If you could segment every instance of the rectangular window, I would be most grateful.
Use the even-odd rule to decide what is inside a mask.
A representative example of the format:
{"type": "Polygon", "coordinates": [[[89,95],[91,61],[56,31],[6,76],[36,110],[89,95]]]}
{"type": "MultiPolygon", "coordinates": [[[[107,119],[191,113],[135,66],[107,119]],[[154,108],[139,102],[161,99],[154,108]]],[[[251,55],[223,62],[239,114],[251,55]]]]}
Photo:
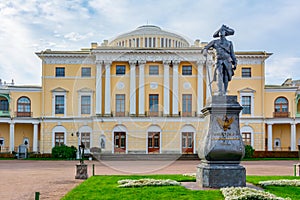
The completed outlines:
{"type": "Polygon", "coordinates": [[[64,102],[64,95],[56,95],[55,98],[55,114],[64,114],[64,105],[65,107],[64,102]]]}
{"type": "Polygon", "coordinates": [[[182,116],[192,116],[192,95],[190,94],[183,94],[182,97],[182,116]]]}
{"type": "Polygon", "coordinates": [[[0,97],[0,110],[3,111],[8,111],[9,109],[9,105],[8,100],[3,97],[4,98],[0,97]]]}
{"type": "Polygon", "coordinates": [[[192,75],[192,66],[190,65],[186,65],[188,66],[182,66],[182,75],[192,75]]]}
{"type": "Polygon", "coordinates": [[[139,47],[139,38],[136,38],[136,47],[139,47]]]}
{"type": "Polygon", "coordinates": [[[159,66],[157,65],[150,65],[149,68],[149,75],[159,75],[159,66]]]}
{"type": "Polygon", "coordinates": [[[64,133],[62,132],[56,132],[55,135],[55,146],[59,146],[64,145],[64,133]]]}
{"type": "Polygon", "coordinates": [[[90,133],[88,132],[82,132],[81,135],[81,139],[82,143],[86,146],[84,147],[89,149],[90,147],[90,133]]]}
{"type": "Polygon", "coordinates": [[[251,133],[247,132],[243,132],[242,134],[242,138],[244,143],[244,145],[251,145],[251,133]]]}
{"type": "Polygon", "coordinates": [[[151,116],[158,116],[158,104],[159,100],[158,102],[159,95],[157,94],[150,94],[149,97],[149,111],[151,116]]]}
{"type": "Polygon", "coordinates": [[[242,77],[245,78],[250,78],[251,76],[251,68],[242,68],[242,77]]]}
{"type": "Polygon", "coordinates": [[[63,67],[56,67],[55,72],[55,76],[58,77],[65,77],[65,68],[63,67]]]}
{"type": "Polygon", "coordinates": [[[243,96],[241,97],[242,99],[242,108],[243,106],[242,114],[251,114],[251,96],[243,96]]]}
{"type": "Polygon", "coordinates": [[[89,67],[84,67],[82,68],[81,69],[81,76],[84,77],[91,77],[91,68],[89,67]]]}
{"type": "Polygon", "coordinates": [[[124,65],[117,65],[116,68],[116,75],[125,75],[126,70],[126,66],[124,65]]]}
{"type": "Polygon", "coordinates": [[[116,115],[117,117],[121,117],[125,116],[125,94],[116,94],[116,115]]]}
{"type": "Polygon", "coordinates": [[[81,96],[81,114],[91,114],[91,97],[89,96],[81,96]]]}

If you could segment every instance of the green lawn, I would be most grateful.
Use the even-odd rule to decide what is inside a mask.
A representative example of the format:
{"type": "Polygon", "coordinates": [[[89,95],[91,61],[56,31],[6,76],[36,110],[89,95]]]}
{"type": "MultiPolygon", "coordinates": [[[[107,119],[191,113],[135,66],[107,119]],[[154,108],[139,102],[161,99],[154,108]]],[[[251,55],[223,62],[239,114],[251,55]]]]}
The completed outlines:
{"type": "Polygon", "coordinates": [[[223,199],[222,193],[218,190],[202,191],[192,191],[187,189],[182,186],[145,187],[135,188],[118,188],[117,180],[126,179],[139,179],[143,178],[166,179],[170,179],[180,181],[195,181],[195,178],[178,175],[158,175],[136,176],[118,176],[95,176],[90,178],[74,189],[65,196],[62,200],[77,200],[81,199],[87,200],[96,199],[107,200],[109,199],[114,200],[118,199],[122,200],[129,199],[127,200],[158,199],[163,199],[172,200],[170,199],[185,200],[200,199],[206,200],[223,199]]]}
{"type": "MultiPolygon", "coordinates": [[[[269,192],[278,196],[286,198],[289,197],[293,200],[299,200],[300,198],[300,187],[284,186],[268,186],[264,187],[265,191],[269,192]]],[[[286,179],[299,179],[300,181],[300,177],[288,176],[247,176],[247,182],[249,182],[257,185],[259,181],[275,180],[286,179]]]]}
{"type": "MultiPolygon", "coordinates": [[[[170,200],[174,199],[187,200],[197,199],[206,200],[224,199],[220,191],[218,190],[205,190],[195,191],[189,190],[181,186],[146,187],[132,188],[118,188],[117,180],[126,179],[140,179],[144,178],[165,179],[172,179],[180,182],[195,181],[196,178],[179,175],[146,175],[144,176],[138,175],[122,176],[116,175],[99,176],[94,176],[85,181],[71,191],[64,197],[61,199],[65,200],[82,199],[86,200],[97,199],[102,199],[106,200],[111,199],[113,200],[118,199],[122,200],[147,199],[165,199],[170,200]]],[[[300,199],[300,187],[292,187],[266,186],[265,190],[278,196],[283,197],[289,197],[294,200],[300,199]]],[[[288,179],[300,179],[299,177],[287,176],[247,176],[247,181],[257,185],[259,181],[269,180],[288,179]]]]}

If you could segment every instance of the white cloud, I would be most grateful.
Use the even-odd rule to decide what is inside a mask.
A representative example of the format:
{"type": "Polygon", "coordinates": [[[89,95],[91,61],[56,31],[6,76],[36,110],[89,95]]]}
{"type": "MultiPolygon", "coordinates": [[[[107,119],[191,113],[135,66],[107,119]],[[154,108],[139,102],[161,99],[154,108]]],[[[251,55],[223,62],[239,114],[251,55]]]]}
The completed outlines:
{"type": "Polygon", "coordinates": [[[300,17],[300,2],[291,0],[282,1],[278,0],[270,1],[263,1],[259,0],[247,1],[220,0],[216,1],[206,0],[183,0],[171,1],[149,0],[70,0],[66,1],[56,0],[8,0],[0,2],[0,41],[1,45],[0,54],[0,78],[10,79],[15,77],[17,83],[40,83],[40,74],[36,73],[41,68],[39,59],[34,53],[48,48],[59,50],[74,50],[89,46],[91,41],[101,43],[103,39],[108,39],[121,33],[126,32],[146,23],[157,25],[167,30],[182,34],[192,40],[199,39],[204,42],[212,39],[212,34],[221,24],[225,23],[236,30],[236,34],[228,39],[234,42],[235,50],[263,50],[274,53],[267,61],[267,81],[281,84],[282,80],[292,75],[297,79],[300,75],[296,72],[299,65],[300,52],[298,49],[300,42],[297,38],[300,33],[299,25],[300,17]],[[281,74],[282,78],[271,69],[281,70],[285,69],[281,74]]]}

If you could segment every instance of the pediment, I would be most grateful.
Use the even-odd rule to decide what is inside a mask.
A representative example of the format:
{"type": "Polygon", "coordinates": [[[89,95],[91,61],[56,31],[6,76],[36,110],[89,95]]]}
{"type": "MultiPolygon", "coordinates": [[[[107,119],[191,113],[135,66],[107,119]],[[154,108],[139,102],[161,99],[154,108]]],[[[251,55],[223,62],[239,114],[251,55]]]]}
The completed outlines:
{"type": "Polygon", "coordinates": [[[247,87],[245,88],[244,88],[240,90],[237,91],[240,93],[254,93],[257,91],[251,88],[247,87]]]}
{"type": "Polygon", "coordinates": [[[85,87],[83,88],[82,88],[78,90],[77,91],[77,92],[82,93],[86,92],[89,93],[93,92],[93,90],[89,88],[85,87]]]}
{"type": "Polygon", "coordinates": [[[61,87],[58,87],[50,91],[53,92],[67,92],[69,91],[61,87]]]}

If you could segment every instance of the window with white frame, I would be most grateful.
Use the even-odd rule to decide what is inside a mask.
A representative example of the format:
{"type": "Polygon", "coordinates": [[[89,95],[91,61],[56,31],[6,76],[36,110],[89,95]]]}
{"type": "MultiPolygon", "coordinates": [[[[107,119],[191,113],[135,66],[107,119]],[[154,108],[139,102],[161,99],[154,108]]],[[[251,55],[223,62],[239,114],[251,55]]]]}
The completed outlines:
{"type": "Polygon", "coordinates": [[[81,70],[81,76],[84,77],[91,77],[91,68],[89,67],[82,67],[81,70]]]}
{"type": "Polygon", "coordinates": [[[91,114],[91,96],[89,95],[82,95],[81,98],[81,114],[91,114]]]}
{"type": "Polygon", "coordinates": [[[159,66],[157,65],[150,65],[149,68],[149,75],[159,75],[159,66]]]}
{"type": "Polygon", "coordinates": [[[63,95],[55,95],[55,114],[65,114],[64,109],[65,111],[65,96],[63,95]]]}
{"type": "Polygon", "coordinates": [[[242,132],[242,138],[245,146],[246,145],[251,145],[251,132],[242,132]]]}
{"type": "Polygon", "coordinates": [[[90,147],[90,132],[82,132],[81,135],[81,142],[84,144],[85,148],[89,149],[90,147]]]}
{"type": "Polygon", "coordinates": [[[251,96],[242,96],[241,103],[242,101],[242,108],[243,106],[242,114],[251,114],[251,96]]]}

